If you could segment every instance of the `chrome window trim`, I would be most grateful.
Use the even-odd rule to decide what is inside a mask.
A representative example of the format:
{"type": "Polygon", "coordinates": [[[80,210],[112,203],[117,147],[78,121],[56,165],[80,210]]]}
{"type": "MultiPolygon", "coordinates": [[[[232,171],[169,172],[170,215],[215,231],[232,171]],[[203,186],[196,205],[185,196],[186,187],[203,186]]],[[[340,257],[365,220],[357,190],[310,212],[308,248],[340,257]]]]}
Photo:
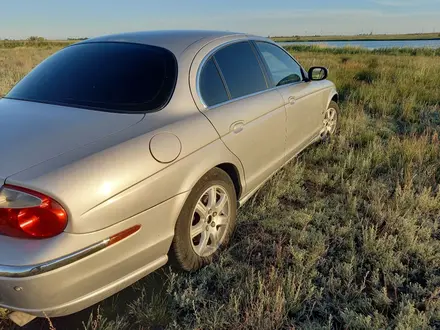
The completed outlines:
{"type": "Polygon", "coordinates": [[[34,276],[42,274],[62,267],[70,264],[76,261],[80,260],[105,248],[109,246],[110,238],[108,238],[89,246],[83,249],[53,260],[33,265],[19,266],[14,266],[0,265],[0,277],[15,278],[20,278],[34,276]]]}
{"type": "Polygon", "coordinates": [[[218,75],[219,75],[226,92],[229,101],[232,97],[230,91],[223,74],[217,61],[215,57],[213,56],[211,56],[209,60],[212,60],[216,68],[218,75]]]}
{"type": "MultiPolygon", "coordinates": [[[[200,81],[201,73],[205,65],[217,51],[232,44],[243,42],[245,41],[250,43],[259,41],[260,42],[264,42],[275,45],[276,47],[280,48],[290,56],[300,67],[304,71],[303,67],[283,48],[272,42],[259,39],[249,38],[244,38],[240,39],[236,39],[229,41],[217,46],[210,51],[208,53],[203,59],[200,64],[197,70],[196,79],[196,92],[199,99],[202,105],[204,110],[212,109],[251,97],[257,95],[271,91],[277,89],[284,88],[288,86],[292,86],[304,83],[306,83],[304,75],[303,76],[303,80],[299,82],[294,82],[286,85],[269,87],[267,89],[243,96],[236,98],[232,98],[224,102],[219,103],[212,106],[208,106],[203,99],[201,95],[200,86],[200,81]]],[[[261,68],[264,78],[267,79],[266,74],[263,68],[261,68]]],[[[260,61],[257,56],[258,63],[260,61]]],[[[260,51],[257,49],[258,53],[260,51]]]]}
{"type": "Polygon", "coordinates": [[[302,82],[297,82],[280,86],[277,86],[261,91],[250,94],[236,98],[231,99],[227,101],[211,106],[207,107],[205,105],[205,110],[210,110],[226,105],[231,103],[236,102],[258,95],[275,90],[289,86],[299,85],[300,84],[304,83],[304,81],[300,81],[302,82]]]}

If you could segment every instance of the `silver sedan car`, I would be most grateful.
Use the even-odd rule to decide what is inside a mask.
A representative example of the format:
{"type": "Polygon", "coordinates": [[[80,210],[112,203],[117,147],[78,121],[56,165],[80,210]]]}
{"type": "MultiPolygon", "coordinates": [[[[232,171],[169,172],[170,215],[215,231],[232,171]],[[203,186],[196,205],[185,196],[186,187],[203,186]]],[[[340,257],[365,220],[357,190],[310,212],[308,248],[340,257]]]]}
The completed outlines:
{"type": "Polygon", "coordinates": [[[334,84],[327,80],[327,69],[316,66],[307,71],[287,52],[269,39],[245,34],[208,31],[159,31],[121,34],[94,38],[66,47],[41,63],[15,86],[0,102],[0,298],[0,306],[27,316],[61,316],[77,312],[110,296],[164,265],[170,259],[184,270],[196,270],[209,263],[230,238],[235,226],[237,210],[278,170],[309,145],[336,132],[338,120],[338,95],[334,84]]]}

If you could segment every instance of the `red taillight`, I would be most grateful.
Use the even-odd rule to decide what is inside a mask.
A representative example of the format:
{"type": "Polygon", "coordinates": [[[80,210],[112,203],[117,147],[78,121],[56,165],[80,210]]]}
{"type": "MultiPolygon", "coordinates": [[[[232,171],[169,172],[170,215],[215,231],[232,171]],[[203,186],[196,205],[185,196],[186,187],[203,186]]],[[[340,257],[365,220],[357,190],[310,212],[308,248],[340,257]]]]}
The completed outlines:
{"type": "Polygon", "coordinates": [[[14,237],[35,238],[46,238],[55,236],[61,233],[65,228],[67,224],[67,213],[60,204],[51,198],[40,193],[24,188],[8,185],[4,185],[0,191],[0,234],[14,237]]]}

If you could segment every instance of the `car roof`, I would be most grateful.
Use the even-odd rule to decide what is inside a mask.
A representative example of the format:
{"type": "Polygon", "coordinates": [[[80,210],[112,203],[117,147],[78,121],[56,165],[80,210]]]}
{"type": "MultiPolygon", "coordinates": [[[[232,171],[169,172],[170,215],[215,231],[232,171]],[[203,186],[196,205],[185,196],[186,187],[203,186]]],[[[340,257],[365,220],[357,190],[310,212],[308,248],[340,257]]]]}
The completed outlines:
{"type": "Polygon", "coordinates": [[[195,30],[164,30],[162,31],[146,31],[123,33],[119,34],[107,35],[89,39],[80,43],[99,42],[126,42],[131,43],[146,44],[165,48],[177,55],[181,54],[189,46],[197,42],[203,41],[203,45],[218,38],[237,35],[238,36],[246,35],[242,33],[223,31],[195,30]]]}

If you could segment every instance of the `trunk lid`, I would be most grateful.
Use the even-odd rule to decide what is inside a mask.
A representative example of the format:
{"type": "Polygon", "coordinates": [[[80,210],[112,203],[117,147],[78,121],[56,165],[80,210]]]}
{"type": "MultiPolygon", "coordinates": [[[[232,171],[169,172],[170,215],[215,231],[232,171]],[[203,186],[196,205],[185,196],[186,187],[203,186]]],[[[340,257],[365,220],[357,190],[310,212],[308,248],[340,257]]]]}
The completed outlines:
{"type": "Polygon", "coordinates": [[[122,130],[137,123],[143,118],[144,114],[126,114],[106,112],[24,101],[8,99],[0,99],[0,187],[8,177],[54,157],[122,130]]]}

